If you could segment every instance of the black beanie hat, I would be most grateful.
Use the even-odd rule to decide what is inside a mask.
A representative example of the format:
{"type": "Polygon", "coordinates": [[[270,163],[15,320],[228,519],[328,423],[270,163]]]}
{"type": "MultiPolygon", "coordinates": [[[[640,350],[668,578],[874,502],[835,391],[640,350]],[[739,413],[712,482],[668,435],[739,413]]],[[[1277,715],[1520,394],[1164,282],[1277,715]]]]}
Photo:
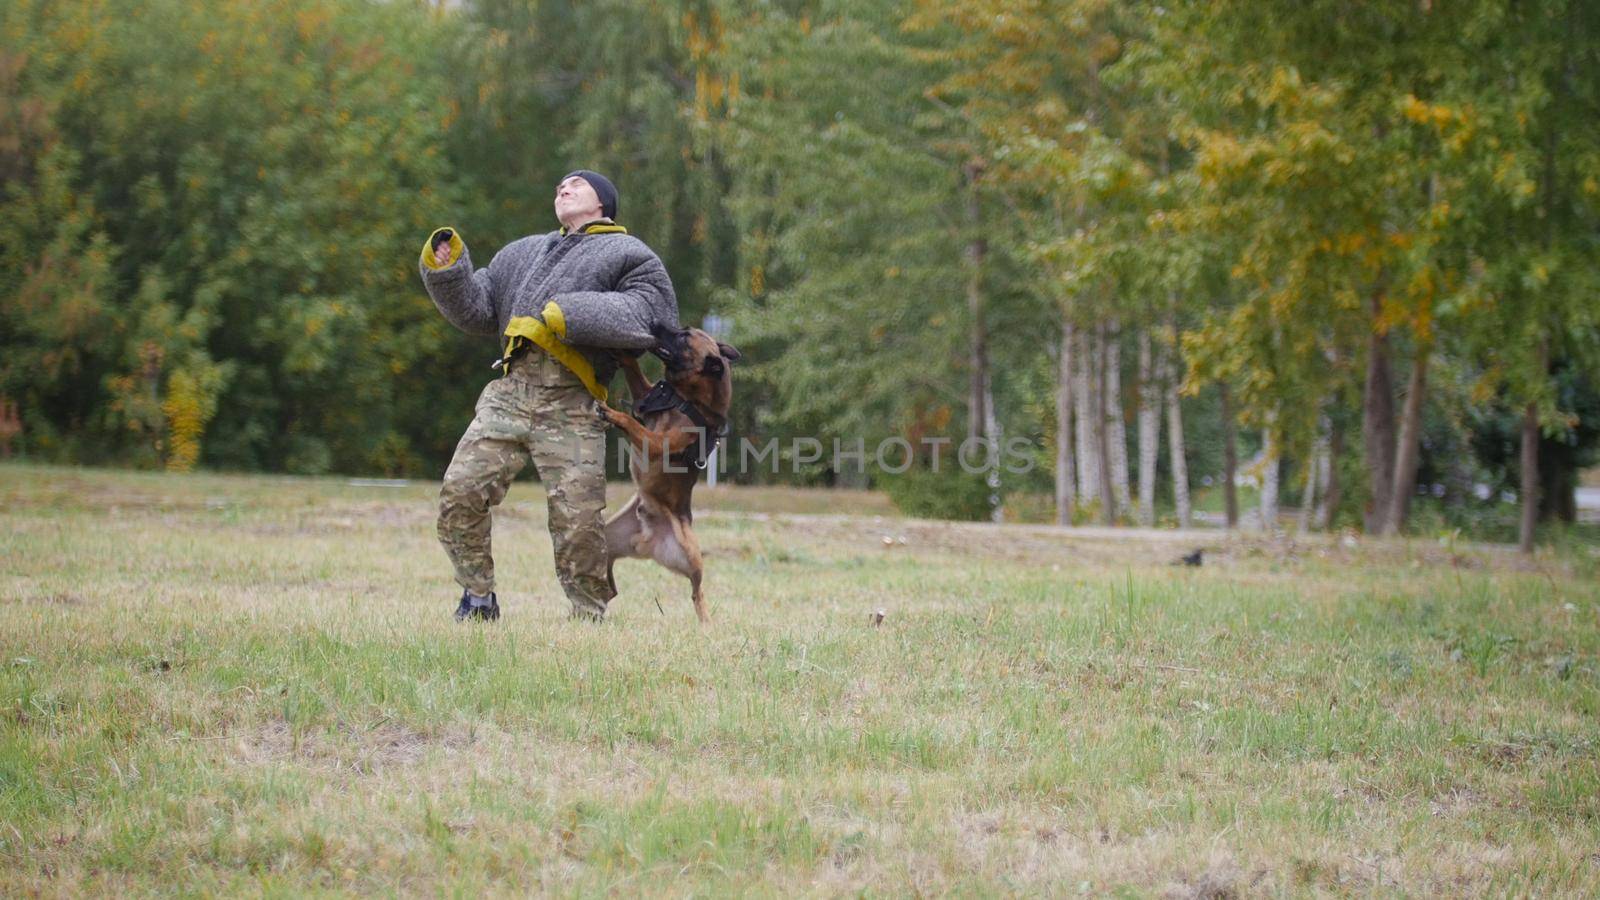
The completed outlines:
{"type": "Polygon", "coordinates": [[[615,219],[618,207],[618,193],[612,182],[604,176],[596,172],[588,170],[575,170],[562,178],[561,183],[574,176],[580,177],[587,181],[595,191],[602,206],[602,214],[607,218],[615,219]]]}

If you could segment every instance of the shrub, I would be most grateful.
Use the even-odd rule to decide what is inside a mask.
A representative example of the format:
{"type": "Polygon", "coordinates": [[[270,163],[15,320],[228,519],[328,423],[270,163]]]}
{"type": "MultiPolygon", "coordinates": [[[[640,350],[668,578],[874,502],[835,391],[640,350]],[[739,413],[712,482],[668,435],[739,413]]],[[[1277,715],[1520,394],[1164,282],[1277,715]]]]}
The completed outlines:
{"type": "Polygon", "coordinates": [[[955,468],[935,472],[921,467],[914,467],[903,473],[874,475],[876,485],[885,490],[896,507],[907,515],[925,518],[986,521],[999,498],[993,497],[983,474],[971,473],[955,468]]]}

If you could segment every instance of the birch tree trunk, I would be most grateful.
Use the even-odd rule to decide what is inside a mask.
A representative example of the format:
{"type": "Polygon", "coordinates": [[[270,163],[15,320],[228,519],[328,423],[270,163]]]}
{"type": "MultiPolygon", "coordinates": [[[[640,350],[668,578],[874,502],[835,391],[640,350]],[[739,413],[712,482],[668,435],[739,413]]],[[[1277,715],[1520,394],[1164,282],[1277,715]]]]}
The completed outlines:
{"type": "Polygon", "coordinates": [[[1091,378],[1093,338],[1091,329],[1077,331],[1074,358],[1074,403],[1076,411],[1076,433],[1078,484],[1079,501],[1086,505],[1093,504],[1100,498],[1099,443],[1097,421],[1098,391],[1093,388],[1095,380],[1091,378]]]}
{"type": "Polygon", "coordinates": [[[1124,410],[1121,387],[1120,352],[1121,341],[1119,324],[1113,319],[1108,326],[1106,334],[1104,375],[1106,386],[1106,439],[1114,505],[1112,520],[1128,515],[1132,508],[1124,410]]]}
{"type": "Polygon", "coordinates": [[[1160,401],[1159,386],[1156,382],[1149,329],[1141,329],[1139,336],[1138,377],[1139,384],[1138,418],[1139,483],[1138,516],[1140,524],[1149,527],[1155,522],[1154,503],[1157,459],[1159,451],[1160,401]]]}
{"type": "MultiPolygon", "coordinates": [[[[1179,397],[1179,387],[1182,381],[1174,347],[1168,347],[1164,340],[1158,355],[1158,377],[1164,388],[1168,422],[1169,468],[1172,478],[1176,517],[1179,529],[1190,526],[1192,515],[1186,459],[1185,439],[1179,397]]],[[[1169,317],[1169,331],[1172,322],[1169,317]]]]}
{"type": "Polygon", "coordinates": [[[1236,480],[1238,464],[1236,427],[1231,398],[1231,389],[1225,381],[1221,386],[1221,408],[1224,442],[1224,492],[1227,528],[1233,529],[1238,527],[1239,515],[1236,480]]]}
{"type": "Polygon", "coordinates": [[[1261,519],[1262,532],[1269,534],[1276,533],[1278,526],[1280,476],[1279,439],[1277,434],[1276,417],[1273,416],[1263,434],[1263,465],[1259,511],[1261,519]]]}
{"type": "Polygon", "coordinates": [[[1073,442],[1074,430],[1072,426],[1074,373],[1072,362],[1074,357],[1073,348],[1076,338],[1075,328],[1069,318],[1063,317],[1058,366],[1058,389],[1056,401],[1057,431],[1056,475],[1055,482],[1056,522],[1060,525],[1071,525],[1073,512],[1076,506],[1076,468],[1073,442]]]}
{"type": "Polygon", "coordinates": [[[1308,466],[1306,494],[1302,505],[1300,531],[1305,532],[1325,527],[1327,498],[1331,465],[1329,451],[1331,424],[1327,416],[1319,418],[1318,434],[1313,446],[1312,457],[1308,466]]]}
{"type": "Polygon", "coordinates": [[[992,452],[985,454],[990,467],[986,475],[986,482],[990,490],[989,500],[992,522],[999,523],[1004,521],[1004,511],[1001,499],[1003,495],[1001,479],[1000,448],[1003,438],[993,399],[992,385],[987,373],[984,381],[985,435],[992,452]]]}
{"type": "Polygon", "coordinates": [[[987,427],[991,417],[987,407],[988,389],[988,367],[982,274],[987,248],[981,229],[981,206],[976,182],[982,170],[981,164],[974,161],[966,164],[962,169],[967,183],[966,220],[970,235],[965,251],[968,273],[966,292],[970,323],[969,355],[968,438],[989,438],[987,427]]]}
{"type": "Polygon", "coordinates": [[[1345,435],[1343,426],[1336,419],[1330,422],[1330,427],[1327,452],[1324,457],[1323,494],[1319,514],[1319,527],[1325,531],[1331,531],[1335,522],[1342,491],[1337,463],[1343,452],[1345,435]]]}

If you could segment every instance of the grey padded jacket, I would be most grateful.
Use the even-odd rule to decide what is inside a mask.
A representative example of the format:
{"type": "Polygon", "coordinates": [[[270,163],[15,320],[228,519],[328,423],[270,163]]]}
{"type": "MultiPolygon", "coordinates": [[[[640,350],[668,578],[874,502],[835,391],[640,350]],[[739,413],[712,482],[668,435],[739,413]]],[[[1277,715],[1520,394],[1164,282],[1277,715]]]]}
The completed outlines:
{"type": "Polygon", "coordinates": [[[520,338],[540,346],[578,375],[592,394],[603,400],[617,366],[610,350],[644,350],[654,345],[653,327],[678,328],[676,293],[663,263],[647,245],[607,219],[570,232],[566,229],[522,238],[503,247],[484,269],[475,269],[459,232],[452,228],[450,262],[440,266],[431,248],[442,229],[435,230],[424,246],[419,267],[425,287],[437,308],[449,322],[467,333],[503,336],[507,353],[520,338]]]}

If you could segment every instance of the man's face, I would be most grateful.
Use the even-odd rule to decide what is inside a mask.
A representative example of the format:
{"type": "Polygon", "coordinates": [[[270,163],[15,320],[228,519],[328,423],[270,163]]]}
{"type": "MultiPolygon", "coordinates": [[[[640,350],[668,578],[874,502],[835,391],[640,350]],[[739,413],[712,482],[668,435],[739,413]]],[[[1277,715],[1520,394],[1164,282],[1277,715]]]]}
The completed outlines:
{"type": "Polygon", "coordinates": [[[602,205],[595,190],[586,180],[579,176],[571,176],[564,180],[557,186],[554,203],[554,207],[557,218],[564,224],[571,226],[583,225],[602,217],[602,205]]]}

